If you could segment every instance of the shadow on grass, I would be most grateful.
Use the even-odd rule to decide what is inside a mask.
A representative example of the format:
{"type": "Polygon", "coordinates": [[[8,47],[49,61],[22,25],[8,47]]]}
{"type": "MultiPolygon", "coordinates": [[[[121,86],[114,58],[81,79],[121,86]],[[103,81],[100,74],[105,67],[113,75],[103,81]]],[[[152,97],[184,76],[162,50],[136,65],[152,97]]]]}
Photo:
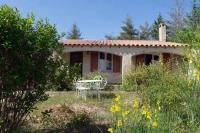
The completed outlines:
{"type": "Polygon", "coordinates": [[[103,133],[107,132],[107,126],[105,125],[87,125],[84,127],[73,127],[75,128],[68,127],[65,129],[61,129],[47,130],[46,131],[44,130],[40,132],[51,133],[61,133],[59,132],[66,133],[103,133]]]}
{"type": "Polygon", "coordinates": [[[87,97],[93,99],[99,99],[97,98],[104,99],[112,99],[116,97],[117,96],[113,93],[109,92],[99,92],[99,94],[97,93],[89,93],[88,92],[87,97]]]}
{"type": "Polygon", "coordinates": [[[63,129],[56,128],[48,129],[35,130],[31,129],[33,130],[27,129],[25,128],[17,131],[17,133],[106,133],[108,128],[108,126],[106,125],[101,125],[91,124],[87,124],[84,126],[75,126],[71,127],[70,125],[67,125],[67,127],[63,129]]]}

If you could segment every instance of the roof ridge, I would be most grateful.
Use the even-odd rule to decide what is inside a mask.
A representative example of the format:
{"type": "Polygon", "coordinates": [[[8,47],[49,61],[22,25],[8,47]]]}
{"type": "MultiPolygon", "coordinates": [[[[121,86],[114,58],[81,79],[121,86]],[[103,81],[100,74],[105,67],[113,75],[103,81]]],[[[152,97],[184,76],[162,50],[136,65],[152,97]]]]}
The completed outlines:
{"type": "Polygon", "coordinates": [[[189,46],[186,44],[179,43],[173,42],[167,42],[156,40],[109,40],[103,39],[99,40],[91,39],[92,40],[84,39],[66,39],[64,40],[63,41],[64,45],[83,46],[133,46],[137,47],[141,46],[146,47],[182,47],[189,46]]]}

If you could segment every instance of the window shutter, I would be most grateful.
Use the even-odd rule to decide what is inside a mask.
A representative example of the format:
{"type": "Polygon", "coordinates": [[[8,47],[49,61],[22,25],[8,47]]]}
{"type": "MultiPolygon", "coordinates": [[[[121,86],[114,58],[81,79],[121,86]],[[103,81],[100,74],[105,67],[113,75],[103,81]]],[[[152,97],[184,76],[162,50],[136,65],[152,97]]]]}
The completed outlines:
{"type": "Polygon", "coordinates": [[[139,55],[136,55],[136,65],[138,66],[139,65],[143,65],[145,62],[145,55],[143,54],[139,55]]]}
{"type": "Polygon", "coordinates": [[[116,72],[121,72],[121,56],[115,55],[113,55],[113,72],[118,73],[116,72]]]}
{"type": "Polygon", "coordinates": [[[93,72],[97,70],[98,70],[98,52],[91,52],[91,72],[93,72]]]}

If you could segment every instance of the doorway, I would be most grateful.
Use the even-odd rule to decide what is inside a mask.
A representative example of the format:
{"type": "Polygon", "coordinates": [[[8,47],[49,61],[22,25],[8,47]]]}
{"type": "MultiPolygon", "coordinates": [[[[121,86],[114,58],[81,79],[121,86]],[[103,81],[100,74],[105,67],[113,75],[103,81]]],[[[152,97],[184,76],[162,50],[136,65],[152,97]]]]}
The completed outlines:
{"type": "Polygon", "coordinates": [[[83,61],[83,52],[71,52],[70,55],[70,65],[80,64],[80,70],[81,68],[80,73],[82,77],[82,73],[83,61]]]}

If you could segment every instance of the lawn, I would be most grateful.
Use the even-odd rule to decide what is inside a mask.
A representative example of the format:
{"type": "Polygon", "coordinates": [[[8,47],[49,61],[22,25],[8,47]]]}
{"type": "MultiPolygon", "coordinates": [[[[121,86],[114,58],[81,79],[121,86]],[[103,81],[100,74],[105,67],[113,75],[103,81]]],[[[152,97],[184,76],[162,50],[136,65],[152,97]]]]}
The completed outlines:
{"type": "MultiPolygon", "coordinates": [[[[134,94],[133,92],[115,91],[102,91],[99,99],[94,95],[91,94],[87,96],[86,100],[85,97],[77,96],[75,91],[63,92],[54,92],[50,91],[52,92],[47,92],[49,96],[48,100],[37,104],[37,109],[33,111],[28,119],[28,127],[26,124],[26,128],[29,127],[28,131],[35,132],[43,132],[44,127],[50,126],[49,127],[49,129],[44,131],[49,132],[60,132],[60,129],[57,129],[57,127],[61,128],[63,132],[64,131],[68,131],[68,129],[62,129],[67,127],[66,126],[65,124],[64,126],[62,122],[66,120],[70,122],[71,121],[73,121],[73,128],[79,128],[78,132],[82,131],[85,132],[91,131],[100,132],[106,131],[108,127],[111,123],[111,119],[112,115],[110,111],[110,107],[116,96],[120,93],[121,97],[125,97],[125,100],[129,101],[133,99],[134,94]],[[79,118],[70,118],[75,115],[75,116],[80,117],[79,114],[84,112],[85,113],[87,117],[89,117],[90,121],[89,123],[93,126],[83,125],[80,129],[81,125],[77,122],[79,122],[79,118]],[[50,115],[54,120],[45,119],[44,121],[43,116],[44,112],[48,112],[50,115]],[[53,125],[52,127],[52,123],[62,124],[60,125],[53,125]],[[50,121],[49,125],[45,125],[46,122],[46,124],[50,121]],[[85,128],[88,127],[87,129],[81,129],[85,128]],[[49,113],[50,110],[51,113],[49,113]]],[[[84,118],[83,121],[84,123],[84,118]]],[[[74,131],[75,132],[78,130],[74,131]]]]}

